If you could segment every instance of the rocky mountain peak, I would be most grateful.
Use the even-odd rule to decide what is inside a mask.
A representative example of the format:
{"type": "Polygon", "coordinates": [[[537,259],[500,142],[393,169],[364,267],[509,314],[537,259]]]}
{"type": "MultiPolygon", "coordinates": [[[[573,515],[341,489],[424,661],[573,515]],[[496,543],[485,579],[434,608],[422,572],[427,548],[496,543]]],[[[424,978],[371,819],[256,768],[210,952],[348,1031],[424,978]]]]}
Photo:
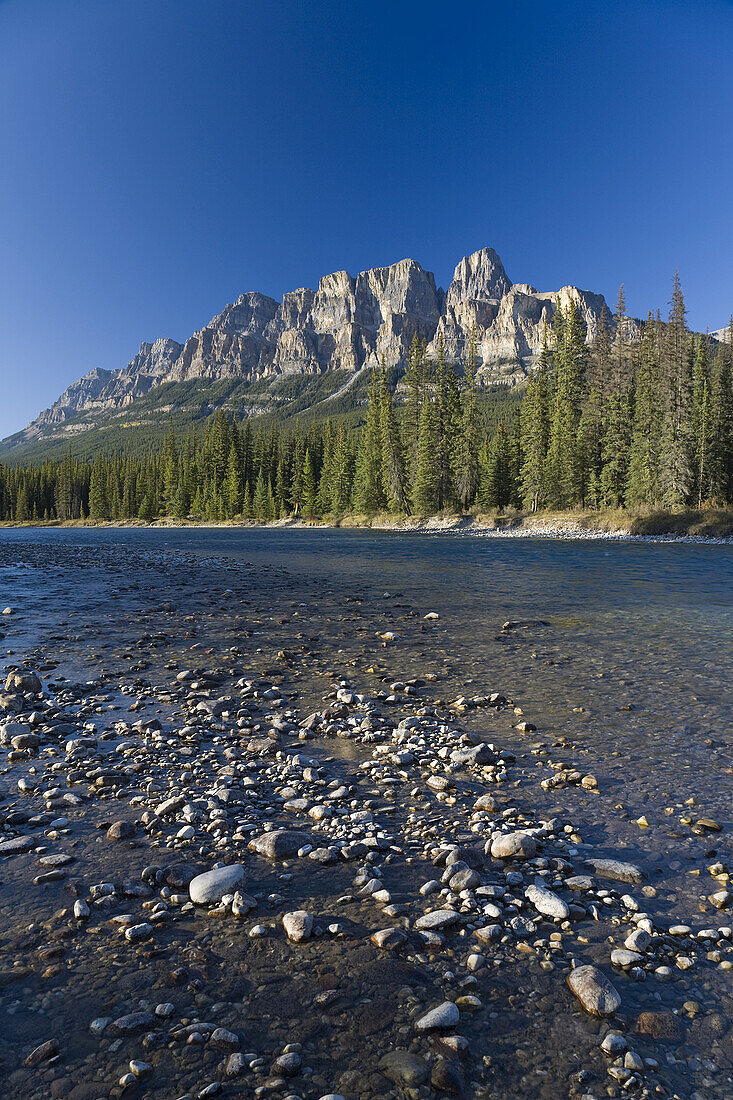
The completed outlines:
{"type": "Polygon", "coordinates": [[[341,270],[321,277],[316,291],[303,287],[285,294],[281,302],[255,291],[246,291],[182,344],[166,338],[143,344],[129,365],[117,371],[93,371],[75,383],[22,434],[27,440],[84,412],[125,408],[151,389],[164,383],[233,379],[243,382],[295,373],[315,375],[340,370],[352,377],[384,360],[388,366],[404,366],[415,334],[428,344],[428,354],[435,355],[440,341],[447,359],[464,363],[470,334],[475,327],[479,359],[477,375],[483,382],[523,380],[541,349],[543,326],[551,325],[557,299],[565,306],[572,296],[578,304],[591,340],[595,337],[604,297],[569,286],[553,292],[538,292],[530,283],[512,284],[495,249],[485,247],[460,260],[447,293],[437,288],[434,276],[411,257],[354,275],[341,270]]]}
{"type": "Polygon", "coordinates": [[[486,247],[462,259],[455,269],[453,280],[449,288],[446,299],[447,307],[453,308],[461,303],[470,302],[499,301],[510,289],[512,284],[508,278],[500,258],[494,249],[486,247]]]}

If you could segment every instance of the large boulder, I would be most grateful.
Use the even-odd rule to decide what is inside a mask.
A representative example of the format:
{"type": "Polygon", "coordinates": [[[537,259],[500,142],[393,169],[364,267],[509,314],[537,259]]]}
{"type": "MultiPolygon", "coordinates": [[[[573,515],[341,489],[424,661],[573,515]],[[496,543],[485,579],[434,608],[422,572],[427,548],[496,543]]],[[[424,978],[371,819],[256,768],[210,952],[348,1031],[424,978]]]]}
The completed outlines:
{"type": "Polygon", "coordinates": [[[243,883],[245,875],[244,868],[241,864],[232,864],[211,870],[195,877],[189,882],[189,894],[192,902],[199,904],[207,904],[220,901],[224,895],[233,891],[243,883]]]}
{"type": "Polygon", "coordinates": [[[496,859],[509,860],[526,860],[534,858],[537,853],[537,845],[535,839],[528,833],[521,831],[516,831],[494,837],[491,844],[491,856],[496,859]]]}
{"type": "Polygon", "coordinates": [[[43,689],[41,680],[35,672],[28,670],[11,671],[7,677],[5,683],[5,691],[10,693],[16,692],[40,694],[43,689]]]}
{"type": "Polygon", "coordinates": [[[248,845],[249,850],[269,859],[288,858],[297,855],[299,849],[312,843],[312,839],[309,834],[299,831],[281,829],[263,833],[251,839],[248,845]]]}

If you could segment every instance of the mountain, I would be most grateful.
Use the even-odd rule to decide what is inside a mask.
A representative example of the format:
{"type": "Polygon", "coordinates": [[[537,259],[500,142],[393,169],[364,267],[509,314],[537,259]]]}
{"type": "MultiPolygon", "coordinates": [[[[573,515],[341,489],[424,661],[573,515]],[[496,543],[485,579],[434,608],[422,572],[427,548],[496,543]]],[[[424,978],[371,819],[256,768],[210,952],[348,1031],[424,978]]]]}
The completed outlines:
{"type": "Polygon", "coordinates": [[[43,453],[101,428],[111,431],[146,426],[150,430],[173,413],[193,421],[223,406],[235,409],[240,416],[272,411],[299,397],[301,409],[320,400],[325,416],[333,399],[349,392],[357,404],[363,388],[354,383],[383,357],[389,367],[403,368],[415,333],[428,342],[428,354],[434,354],[441,338],[447,358],[460,364],[464,359],[472,326],[476,329],[479,364],[477,374],[481,384],[521,382],[539,355],[545,324],[550,328],[557,299],[565,306],[574,297],[585,321],[589,340],[594,339],[605,298],[570,286],[551,292],[540,292],[528,284],[512,284],[497,253],[489,247],[460,260],[447,293],[436,286],[434,275],[410,259],[352,276],[343,270],[323,277],[316,291],[303,288],[286,293],[281,302],[257,292],[246,292],[182,344],[167,338],[144,344],[126,367],[111,371],[95,369],[73,384],[26,428],[0,443],[0,453],[11,458],[43,453]]]}

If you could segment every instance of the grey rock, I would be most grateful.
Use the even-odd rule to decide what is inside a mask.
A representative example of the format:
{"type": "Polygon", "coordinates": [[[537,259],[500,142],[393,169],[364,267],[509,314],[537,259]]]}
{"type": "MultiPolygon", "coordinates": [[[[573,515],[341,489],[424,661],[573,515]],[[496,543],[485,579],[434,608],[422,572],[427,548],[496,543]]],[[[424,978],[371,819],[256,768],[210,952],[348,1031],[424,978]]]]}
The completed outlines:
{"type": "Polygon", "coordinates": [[[5,692],[16,692],[40,694],[43,690],[41,680],[35,672],[21,670],[8,673],[5,683],[5,692]]]}
{"type": "Polygon", "coordinates": [[[114,1020],[110,1026],[118,1033],[122,1035],[131,1034],[149,1027],[153,1022],[154,1017],[150,1012],[144,1011],[140,1011],[125,1015],[114,1020]]]}
{"type": "Polygon", "coordinates": [[[494,838],[491,844],[491,854],[493,858],[507,860],[524,860],[536,858],[537,850],[537,844],[532,836],[522,831],[514,831],[494,838]]]}
{"type": "Polygon", "coordinates": [[[211,1033],[210,1042],[217,1050],[230,1051],[236,1049],[240,1044],[239,1036],[232,1032],[224,1028],[217,1028],[211,1033]]]}
{"type": "Polygon", "coordinates": [[[36,847],[36,842],[34,838],[30,837],[20,837],[0,842],[0,855],[12,855],[29,851],[36,847]]]}
{"type": "Polygon", "coordinates": [[[121,820],[113,823],[108,829],[106,834],[109,839],[119,840],[132,839],[136,834],[136,826],[134,822],[121,820]]]}
{"type": "Polygon", "coordinates": [[[25,1065],[31,1067],[35,1066],[54,1057],[59,1051],[59,1044],[57,1039],[50,1039],[35,1048],[25,1059],[25,1065]]]}
{"type": "Polygon", "coordinates": [[[453,1028],[458,1024],[460,1016],[458,1007],[452,1001],[445,1001],[418,1019],[415,1026],[418,1031],[423,1031],[453,1028]]]}
{"type": "Polygon", "coordinates": [[[428,1074],[428,1068],[424,1059],[407,1050],[397,1049],[386,1053],[378,1062],[377,1067],[382,1074],[395,1084],[410,1087],[420,1086],[426,1079],[428,1074]]]}
{"type": "Polygon", "coordinates": [[[567,980],[569,987],[589,1014],[601,1017],[610,1017],[620,1008],[621,998],[618,992],[612,984],[598,968],[592,965],[583,965],[571,971],[567,980]]]}
{"type": "Polygon", "coordinates": [[[415,922],[414,926],[416,930],[437,931],[457,924],[461,918],[459,913],[450,909],[439,909],[427,913],[418,918],[415,922]]]}
{"type": "Polygon", "coordinates": [[[296,943],[301,942],[311,936],[313,929],[313,918],[311,914],[304,910],[298,910],[284,914],[282,920],[283,926],[286,932],[288,939],[296,943]]]}
{"type": "Polygon", "coordinates": [[[612,859],[602,858],[590,858],[585,861],[587,865],[591,867],[599,877],[616,881],[634,884],[640,884],[643,880],[643,873],[639,868],[632,864],[612,859]]]}
{"type": "Polygon", "coordinates": [[[193,878],[189,885],[189,894],[192,902],[199,904],[206,904],[218,901],[226,894],[234,890],[242,884],[245,875],[244,868],[241,864],[232,864],[206,872],[193,878]]]}
{"type": "Polygon", "coordinates": [[[293,831],[281,829],[261,834],[250,841],[248,845],[249,850],[269,859],[288,858],[296,855],[300,848],[311,843],[311,838],[309,834],[299,831],[293,831]]]}
{"type": "Polygon", "coordinates": [[[537,911],[556,920],[567,920],[570,911],[567,904],[553,892],[542,886],[534,884],[526,888],[525,895],[537,911]]]}

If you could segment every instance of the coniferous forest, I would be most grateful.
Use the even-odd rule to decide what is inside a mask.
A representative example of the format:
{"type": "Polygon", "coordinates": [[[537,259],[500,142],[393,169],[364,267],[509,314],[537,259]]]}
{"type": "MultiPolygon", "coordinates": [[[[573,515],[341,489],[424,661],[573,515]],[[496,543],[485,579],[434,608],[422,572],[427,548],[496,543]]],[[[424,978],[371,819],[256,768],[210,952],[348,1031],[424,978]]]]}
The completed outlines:
{"type": "Polygon", "coordinates": [[[236,420],[220,410],[202,430],[177,439],[172,426],[162,447],[145,455],[100,454],[92,461],[75,458],[71,449],[63,460],[29,466],[0,465],[0,518],[7,521],[175,519],[269,521],[290,516],[312,519],[383,513],[426,516],[442,512],[581,509],[733,507],[733,319],[726,343],[689,332],[680,280],[676,275],[668,319],[650,314],[642,327],[627,317],[622,287],[613,317],[604,311],[595,340],[589,347],[581,315],[573,302],[555,311],[552,330],[546,331],[541,354],[520,402],[507,403],[508,414],[488,426],[475,376],[477,356],[473,337],[463,364],[448,363],[440,347],[432,362],[416,336],[404,376],[396,390],[385,368],[373,371],[365,415],[360,425],[329,419],[290,429],[236,420]]]}

